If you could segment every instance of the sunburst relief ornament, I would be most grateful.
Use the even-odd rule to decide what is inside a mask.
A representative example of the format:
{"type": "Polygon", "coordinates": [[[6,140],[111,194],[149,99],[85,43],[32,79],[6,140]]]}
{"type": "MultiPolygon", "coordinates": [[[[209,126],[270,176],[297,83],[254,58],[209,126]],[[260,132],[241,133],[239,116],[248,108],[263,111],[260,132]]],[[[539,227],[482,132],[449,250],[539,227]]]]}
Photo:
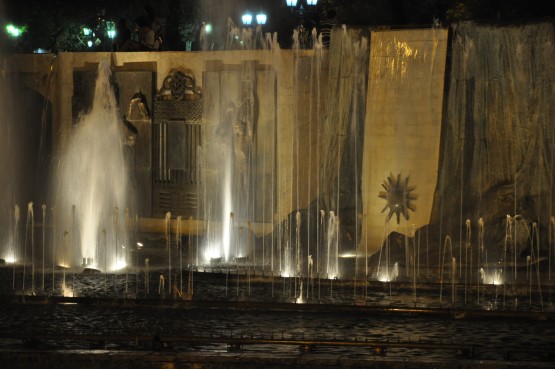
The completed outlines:
{"type": "Polygon", "coordinates": [[[383,208],[382,213],[389,208],[389,212],[387,215],[386,220],[389,222],[394,213],[396,215],[397,223],[399,225],[401,214],[407,220],[409,220],[409,210],[415,212],[415,207],[412,201],[416,199],[417,195],[411,193],[417,186],[409,186],[409,178],[408,176],[401,180],[401,174],[398,174],[396,178],[391,174],[382,185],[385,191],[380,191],[379,196],[387,201],[386,206],[383,208]]]}

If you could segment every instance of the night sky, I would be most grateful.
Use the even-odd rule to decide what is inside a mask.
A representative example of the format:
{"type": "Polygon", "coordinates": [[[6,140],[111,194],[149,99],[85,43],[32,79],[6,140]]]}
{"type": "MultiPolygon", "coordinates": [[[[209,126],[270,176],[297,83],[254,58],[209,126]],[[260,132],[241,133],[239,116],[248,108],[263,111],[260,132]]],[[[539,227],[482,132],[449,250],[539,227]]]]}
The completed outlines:
{"type": "Polygon", "coordinates": [[[225,28],[228,18],[239,24],[241,15],[246,11],[255,12],[264,11],[268,14],[268,22],[264,27],[264,32],[278,32],[284,48],[292,29],[303,22],[308,28],[317,27],[331,9],[335,11],[337,23],[351,25],[402,27],[421,27],[431,25],[435,18],[444,25],[463,20],[472,20],[490,22],[519,22],[552,17],[555,13],[551,0],[352,0],[348,1],[330,0],[320,0],[317,6],[309,9],[305,4],[305,12],[301,14],[286,7],[285,0],[264,1],[260,0],[193,0],[125,1],[99,0],[95,1],[41,0],[22,0],[18,1],[4,1],[4,22],[27,26],[25,34],[17,43],[11,42],[11,46],[23,52],[41,48],[54,51],[81,51],[75,36],[84,25],[92,29],[100,27],[102,22],[124,20],[131,29],[137,17],[145,14],[145,5],[150,5],[164,25],[165,33],[164,50],[183,50],[184,41],[197,38],[201,22],[211,22],[217,27],[225,28]]]}

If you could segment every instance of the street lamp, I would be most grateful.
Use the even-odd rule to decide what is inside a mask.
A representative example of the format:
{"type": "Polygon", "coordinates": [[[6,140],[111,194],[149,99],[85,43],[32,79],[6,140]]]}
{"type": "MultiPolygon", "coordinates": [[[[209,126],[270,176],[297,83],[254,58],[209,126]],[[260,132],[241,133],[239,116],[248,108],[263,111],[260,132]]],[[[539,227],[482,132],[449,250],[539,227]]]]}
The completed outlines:
{"type": "Polygon", "coordinates": [[[107,21],[106,24],[106,34],[110,39],[114,39],[116,35],[116,31],[115,22],[111,21],[107,21]]]}
{"type": "Polygon", "coordinates": [[[264,13],[258,13],[256,16],[256,21],[258,25],[265,25],[267,21],[267,15],[264,13]]]}
{"type": "Polygon", "coordinates": [[[253,18],[252,14],[248,13],[246,13],[242,15],[242,19],[243,25],[248,26],[250,26],[252,24],[253,18]]]}
{"type": "MultiPolygon", "coordinates": [[[[291,8],[296,8],[297,6],[298,1],[296,0],[286,0],[286,5],[291,8]]],[[[305,0],[307,6],[316,6],[318,2],[318,0],[305,0]]],[[[301,0],[300,8],[301,7],[302,9],[303,5],[303,1],[301,0]]]]}
{"type": "Polygon", "coordinates": [[[267,21],[267,16],[266,14],[262,12],[258,13],[253,17],[253,15],[249,12],[247,12],[242,15],[241,19],[244,26],[259,25],[265,25],[267,21]],[[252,23],[254,19],[255,23],[252,23]]]}
{"type": "Polygon", "coordinates": [[[318,0],[286,0],[286,4],[290,9],[292,14],[300,19],[300,24],[296,28],[298,33],[296,37],[301,48],[306,48],[309,44],[309,31],[306,27],[306,22],[308,19],[312,23],[316,23],[311,17],[315,15],[314,9],[316,9],[316,5],[318,4],[318,0]]]}

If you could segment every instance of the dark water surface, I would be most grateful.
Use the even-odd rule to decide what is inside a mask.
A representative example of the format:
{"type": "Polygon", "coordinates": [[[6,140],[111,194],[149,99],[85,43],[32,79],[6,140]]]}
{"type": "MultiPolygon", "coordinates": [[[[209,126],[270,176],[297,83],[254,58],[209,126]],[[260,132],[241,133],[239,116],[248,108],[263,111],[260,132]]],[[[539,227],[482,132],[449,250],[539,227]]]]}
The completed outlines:
{"type": "MultiPolygon", "coordinates": [[[[58,296],[63,295],[62,282],[65,277],[66,295],[101,299],[103,303],[60,303],[22,303],[22,275],[16,272],[15,291],[13,275],[9,268],[2,268],[2,292],[4,296],[19,295],[20,301],[0,304],[1,348],[6,349],[23,348],[21,341],[9,337],[41,335],[65,336],[94,335],[115,336],[120,335],[153,336],[282,338],[287,339],[400,342],[404,343],[423,342],[432,345],[452,344],[474,346],[476,360],[504,360],[507,351],[516,348],[533,351],[555,352],[555,319],[550,318],[554,310],[549,289],[543,289],[541,305],[534,292],[533,304],[526,304],[527,297],[533,295],[505,296],[502,289],[484,291],[479,295],[469,289],[465,297],[462,286],[457,286],[454,308],[466,307],[469,311],[487,309],[518,312],[518,315],[498,316],[478,315],[474,318],[457,319],[449,314],[417,314],[401,311],[397,313],[375,314],[354,305],[364,299],[364,306],[448,308],[453,299],[451,287],[437,286],[416,289],[416,294],[409,288],[398,285],[394,287],[374,285],[366,287],[329,281],[313,285],[306,296],[306,282],[279,279],[271,280],[249,275],[236,276],[216,273],[195,273],[193,305],[176,304],[167,287],[162,289],[158,273],[151,273],[147,287],[143,273],[112,275],[54,274],[45,275],[45,289],[42,291],[42,275],[35,276],[35,295],[58,296]],[[302,292],[316,308],[308,310],[297,309],[304,304],[293,303],[302,292]],[[343,311],[317,308],[328,304],[344,304],[352,307],[343,311]],[[536,320],[532,312],[546,311],[546,320],[536,320]],[[248,302],[262,302],[253,309],[248,302]],[[275,309],[285,303],[291,308],[275,309]],[[208,301],[226,304],[201,304],[208,301]],[[443,294],[441,304],[438,294],[443,294]],[[139,300],[147,303],[132,303],[139,300]]],[[[387,357],[424,358],[430,360],[455,357],[452,350],[396,348],[388,350],[387,357]]],[[[319,347],[317,352],[358,357],[373,356],[368,348],[344,347],[319,347]]],[[[177,343],[167,350],[223,352],[229,348],[221,343],[194,345],[177,343]]],[[[298,347],[282,345],[249,345],[243,350],[269,353],[298,351],[298,347]]],[[[43,343],[47,349],[89,349],[83,342],[66,340],[43,343]]],[[[112,343],[104,347],[115,350],[138,348],[124,343],[112,343]]],[[[172,276],[175,284],[187,286],[188,277],[172,276]]],[[[26,296],[32,295],[32,281],[26,280],[26,296]]],[[[544,354],[522,360],[545,360],[544,354]]]]}

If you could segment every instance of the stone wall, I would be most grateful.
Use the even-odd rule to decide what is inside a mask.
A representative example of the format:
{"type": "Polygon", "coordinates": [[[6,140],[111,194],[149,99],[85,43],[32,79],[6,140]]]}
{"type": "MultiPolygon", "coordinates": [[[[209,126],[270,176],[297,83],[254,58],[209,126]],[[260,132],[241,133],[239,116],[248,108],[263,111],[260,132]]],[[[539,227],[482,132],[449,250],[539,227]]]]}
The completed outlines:
{"type": "Polygon", "coordinates": [[[438,161],[440,154],[440,144],[443,98],[448,33],[446,29],[427,29],[421,30],[372,31],[369,67],[369,77],[364,141],[362,186],[364,227],[359,244],[364,251],[366,245],[370,254],[380,248],[385,236],[392,230],[411,236],[413,226],[417,228],[429,223],[438,171],[438,161]],[[408,219],[401,215],[399,224],[394,214],[386,226],[386,217],[391,209],[387,207],[387,200],[379,197],[380,190],[386,192],[382,185],[391,175],[395,181],[399,175],[402,183],[408,178],[408,187],[415,186],[412,192],[417,198],[413,201],[414,211],[407,209],[408,219]]]}

